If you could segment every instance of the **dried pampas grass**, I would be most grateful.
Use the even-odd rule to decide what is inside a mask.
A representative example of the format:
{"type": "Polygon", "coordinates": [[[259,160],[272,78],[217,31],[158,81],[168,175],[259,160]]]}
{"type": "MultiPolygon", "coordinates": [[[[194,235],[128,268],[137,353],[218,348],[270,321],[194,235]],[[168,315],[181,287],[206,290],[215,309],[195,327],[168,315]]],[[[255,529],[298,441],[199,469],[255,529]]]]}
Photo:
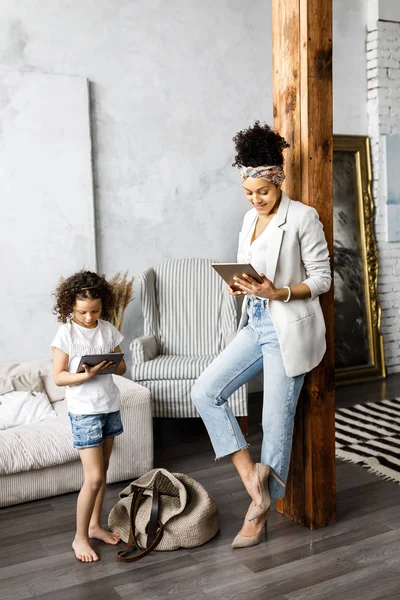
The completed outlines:
{"type": "Polygon", "coordinates": [[[120,271],[112,278],[108,280],[109,284],[113,287],[115,295],[115,304],[111,321],[118,330],[121,330],[125,310],[127,306],[133,299],[133,285],[134,277],[128,278],[128,270],[122,276],[120,271]]]}

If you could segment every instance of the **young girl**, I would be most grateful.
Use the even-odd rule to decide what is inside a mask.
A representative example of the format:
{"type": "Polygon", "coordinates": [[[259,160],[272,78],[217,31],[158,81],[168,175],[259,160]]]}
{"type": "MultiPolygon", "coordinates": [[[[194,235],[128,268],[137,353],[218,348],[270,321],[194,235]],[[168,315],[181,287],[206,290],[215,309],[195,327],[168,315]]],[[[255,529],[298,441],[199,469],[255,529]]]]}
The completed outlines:
{"type": "MultiPolygon", "coordinates": [[[[101,526],[101,515],[106,483],[106,474],[115,436],[123,432],[120,411],[120,400],[119,391],[111,375],[101,373],[113,364],[104,361],[94,367],[84,366],[84,372],[76,373],[82,355],[120,352],[119,345],[123,337],[113,325],[99,317],[110,318],[114,304],[114,291],[105,278],[89,271],[81,271],[60,282],[54,294],[56,301],[53,311],[62,323],[52,343],[55,384],[66,387],[66,395],[74,442],[74,447],[78,448],[84,471],[84,483],[77,500],[77,530],[72,546],[78,560],[85,562],[98,561],[98,556],[89,544],[89,538],[96,538],[110,544],[119,544],[119,534],[104,530],[101,526]]],[[[123,360],[119,365],[117,373],[121,376],[127,369],[123,360]]]]}

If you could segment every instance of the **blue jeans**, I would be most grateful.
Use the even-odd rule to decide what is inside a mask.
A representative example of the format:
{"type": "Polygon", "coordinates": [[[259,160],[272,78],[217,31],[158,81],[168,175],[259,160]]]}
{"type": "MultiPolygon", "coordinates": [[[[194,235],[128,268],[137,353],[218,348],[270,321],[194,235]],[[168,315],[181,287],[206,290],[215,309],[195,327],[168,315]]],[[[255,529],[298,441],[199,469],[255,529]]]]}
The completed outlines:
{"type": "MultiPolygon", "coordinates": [[[[289,468],[294,420],[298,398],[304,381],[304,374],[294,377],[287,377],[285,370],[277,334],[268,310],[268,301],[250,297],[248,301],[248,324],[237,335],[234,339],[199,377],[192,390],[192,399],[208,431],[217,459],[243,449],[248,446],[235,417],[227,401],[232,393],[263,370],[264,374],[264,393],[262,419],[263,435],[261,454],[261,462],[270,465],[285,483],[289,468]]],[[[284,497],[284,489],[274,478],[269,479],[269,488],[272,499],[284,497]]]]}

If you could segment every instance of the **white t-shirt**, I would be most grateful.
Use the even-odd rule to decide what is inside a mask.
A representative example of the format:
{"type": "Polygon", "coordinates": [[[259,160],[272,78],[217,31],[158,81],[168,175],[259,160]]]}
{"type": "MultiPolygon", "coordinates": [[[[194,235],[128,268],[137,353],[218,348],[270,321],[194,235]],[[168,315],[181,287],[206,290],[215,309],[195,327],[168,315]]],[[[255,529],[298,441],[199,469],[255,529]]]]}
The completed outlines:
{"type": "MultiPolygon", "coordinates": [[[[111,323],[99,319],[96,328],[88,328],[78,325],[72,320],[60,327],[57,332],[51,346],[58,348],[69,355],[68,371],[75,374],[82,355],[112,353],[123,339],[122,335],[111,323]]],[[[113,381],[112,375],[98,375],[92,379],[79,384],[66,387],[66,397],[69,413],[74,414],[97,414],[114,412],[120,409],[120,397],[119,390],[113,381]]]]}

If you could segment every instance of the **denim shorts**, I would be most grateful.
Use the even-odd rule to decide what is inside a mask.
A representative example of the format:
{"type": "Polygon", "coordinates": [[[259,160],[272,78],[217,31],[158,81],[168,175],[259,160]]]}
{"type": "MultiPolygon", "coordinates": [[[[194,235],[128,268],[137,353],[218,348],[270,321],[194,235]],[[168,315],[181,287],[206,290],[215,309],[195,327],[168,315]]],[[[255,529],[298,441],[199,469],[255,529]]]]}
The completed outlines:
{"type": "Polygon", "coordinates": [[[116,411],[110,413],[79,415],[68,413],[72,425],[73,441],[73,446],[79,449],[95,447],[101,445],[104,439],[115,437],[123,432],[123,427],[121,419],[120,411],[116,411]]]}

